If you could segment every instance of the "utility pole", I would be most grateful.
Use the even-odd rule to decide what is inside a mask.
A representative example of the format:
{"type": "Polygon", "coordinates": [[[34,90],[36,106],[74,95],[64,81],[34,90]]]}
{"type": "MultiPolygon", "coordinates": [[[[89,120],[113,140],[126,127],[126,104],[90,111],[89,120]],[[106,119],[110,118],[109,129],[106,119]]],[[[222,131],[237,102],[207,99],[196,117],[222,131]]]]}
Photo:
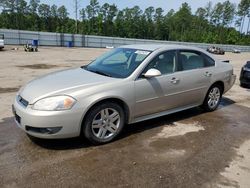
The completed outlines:
{"type": "Polygon", "coordinates": [[[78,0],[75,0],[75,32],[77,35],[78,31],[78,16],[79,4],[78,0]]]}

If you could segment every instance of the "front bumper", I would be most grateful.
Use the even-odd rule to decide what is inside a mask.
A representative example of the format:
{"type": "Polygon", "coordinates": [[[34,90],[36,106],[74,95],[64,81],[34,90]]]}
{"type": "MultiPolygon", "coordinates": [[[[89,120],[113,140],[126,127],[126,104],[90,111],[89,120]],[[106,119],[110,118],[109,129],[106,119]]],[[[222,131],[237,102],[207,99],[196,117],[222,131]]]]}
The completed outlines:
{"type": "Polygon", "coordinates": [[[250,85],[250,75],[249,77],[250,73],[249,71],[246,71],[242,70],[241,73],[240,80],[241,84],[250,85]]]}
{"type": "Polygon", "coordinates": [[[56,139],[76,137],[80,135],[81,128],[81,124],[83,112],[81,108],[76,104],[74,106],[71,110],[59,111],[41,111],[33,110],[29,104],[26,108],[16,100],[15,101],[12,107],[13,108],[13,112],[15,116],[15,121],[18,126],[19,127],[28,134],[35,137],[45,139],[56,139]],[[52,130],[51,132],[43,130],[52,130]]]}

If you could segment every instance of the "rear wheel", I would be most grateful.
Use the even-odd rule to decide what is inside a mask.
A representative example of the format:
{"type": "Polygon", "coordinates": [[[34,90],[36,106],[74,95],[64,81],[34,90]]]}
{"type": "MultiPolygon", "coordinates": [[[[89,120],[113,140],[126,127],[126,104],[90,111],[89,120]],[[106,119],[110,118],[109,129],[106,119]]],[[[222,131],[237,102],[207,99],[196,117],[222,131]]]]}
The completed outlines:
{"type": "Polygon", "coordinates": [[[213,85],[208,91],[208,92],[202,106],[205,110],[209,112],[213,111],[217,109],[220,103],[222,95],[222,89],[220,85],[213,85]]]}
{"type": "Polygon", "coordinates": [[[123,129],[125,121],[124,111],[123,110],[118,104],[110,102],[106,102],[104,103],[93,107],[87,115],[84,122],[83,127],[83,133],[86,138],[94,144],[104,144],[109,142],[115,139],[123,129]]]}

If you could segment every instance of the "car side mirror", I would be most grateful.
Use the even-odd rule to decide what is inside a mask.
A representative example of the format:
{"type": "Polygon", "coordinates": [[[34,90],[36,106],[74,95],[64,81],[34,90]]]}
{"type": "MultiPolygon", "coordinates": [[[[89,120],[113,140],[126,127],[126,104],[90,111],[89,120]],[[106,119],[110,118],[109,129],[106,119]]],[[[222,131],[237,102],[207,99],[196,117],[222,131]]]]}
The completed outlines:
{"type": "Polygon", "coordinates": [[[145,78],[150,78],[157,77],[162,75],[160,71],[156,69],[152,68],[148,70],[144,75],[145,78]]]}

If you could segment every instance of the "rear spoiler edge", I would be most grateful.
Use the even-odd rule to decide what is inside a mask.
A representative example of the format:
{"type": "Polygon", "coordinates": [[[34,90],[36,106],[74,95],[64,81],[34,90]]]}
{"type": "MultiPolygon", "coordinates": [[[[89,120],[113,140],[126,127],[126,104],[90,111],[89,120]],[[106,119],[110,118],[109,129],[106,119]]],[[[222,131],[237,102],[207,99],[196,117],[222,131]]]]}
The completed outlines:
{"type": "Polygon", "coordinates": [[[230,60],[222,60],[222,62],[226,63],[230,63],[230,60]]]}

